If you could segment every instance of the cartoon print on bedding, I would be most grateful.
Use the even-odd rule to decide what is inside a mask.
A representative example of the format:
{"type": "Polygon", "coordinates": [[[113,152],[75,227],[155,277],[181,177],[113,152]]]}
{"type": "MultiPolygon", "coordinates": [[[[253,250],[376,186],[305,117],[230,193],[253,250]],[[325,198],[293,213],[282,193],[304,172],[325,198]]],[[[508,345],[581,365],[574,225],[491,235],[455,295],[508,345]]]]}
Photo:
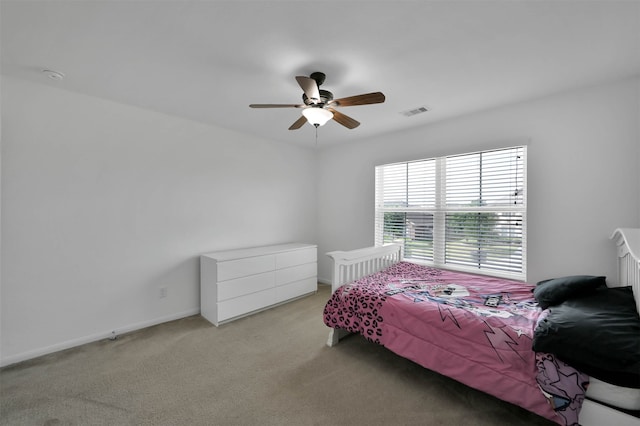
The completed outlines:
{"type": "Polygon", "coordinates": [[[551,354],[541,353],[536,353],[536,359],[537,373],[536,380],[542,392],[555,412],[564,419],[564,424],[569,425],[578,425],[578,416],[589,382],[589,377],[571,367],[551,354]]]}
{"type": "MultiPolygon", "coordinates": [[[[384,293],[388,296],[400,294],[411,299],[414,303],[427,302],[434,302],[440,305],[445,305],[454,307],[481,317],[488,317],[511,318],[514,323],[520,322],[524,325],[529,324],[528,313],[536,308],[534,303],[512,300],[508,292],[483,293],[481,288],[454,283],[443,282],[438,278],[433,279],[411,280],[402,280],[387,284],[391,289],[384,293]]],[[[451,309],[446,311],[451,313],[451,309]]]]}

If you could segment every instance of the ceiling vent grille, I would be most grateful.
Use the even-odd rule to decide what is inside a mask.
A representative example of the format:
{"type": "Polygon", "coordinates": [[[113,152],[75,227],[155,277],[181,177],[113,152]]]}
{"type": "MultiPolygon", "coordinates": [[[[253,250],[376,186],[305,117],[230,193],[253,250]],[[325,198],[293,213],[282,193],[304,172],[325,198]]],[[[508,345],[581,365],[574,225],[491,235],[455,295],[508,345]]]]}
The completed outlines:
{"type": "Polygon", "coordinates": [[[410,117],[419,114],[424,113],[429,111],[429,108],[425,106],[420,107],[409,110],[401,112],[401,114],[407,117],[410,117]]]}

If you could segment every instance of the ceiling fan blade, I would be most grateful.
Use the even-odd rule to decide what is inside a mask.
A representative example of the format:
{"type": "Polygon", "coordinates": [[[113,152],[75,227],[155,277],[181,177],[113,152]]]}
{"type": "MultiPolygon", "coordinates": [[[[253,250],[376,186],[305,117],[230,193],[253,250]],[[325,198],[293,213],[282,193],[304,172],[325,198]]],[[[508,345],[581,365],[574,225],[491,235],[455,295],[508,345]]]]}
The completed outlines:
{"type": "Polygon", "coordinates": [[[296,76],[295,78],[309,100],[311,100],[314,104],[320,102],[320,95],[318,86],[316,81],[310,77],[300,76],[296,76]]]}
{"type": "Polygon", "coordinates": [[[301,108],[305,106],[306,105],[298,104],[250,104],[249,107],[252,108],[301,108]]]}
{"type": "Polygon", "coordinates": [[[294,130],[298,129],[304,125],[307,121],[306,117],[304,115],[300,115],[302,116],[292,124],[289,128],[289,130],[294,130]]]}
{"type": "Polygon", "coordinates": [[[366,105],[370,104],[383,103],[385,100],[385,95],[380,92],[373,92],[371,93],[365,94],[342,98],[334,100],[328,104],[332,106],[338,106],[342,107],[349,106],[366,105]]]}
{"type": "Polygon", "coordinates": [[[333,120],[346,127],[350,129],[354,129],[360,125],[360,122],[332,108],[327,109],[333,113],[333,120]]]}

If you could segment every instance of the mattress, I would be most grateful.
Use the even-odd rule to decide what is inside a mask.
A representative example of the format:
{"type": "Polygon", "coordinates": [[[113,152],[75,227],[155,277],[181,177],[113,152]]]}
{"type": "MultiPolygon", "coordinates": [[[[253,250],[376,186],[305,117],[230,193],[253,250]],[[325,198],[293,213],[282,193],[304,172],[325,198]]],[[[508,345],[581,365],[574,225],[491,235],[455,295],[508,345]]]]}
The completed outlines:
{"type": "Polygon", "coordinates": [[[591,377],[589,386],[586,393],[587,398],[616,407],[633,411],[640,410],[640,389],[638,389],[623,387],[610,384],[591,377]]]}

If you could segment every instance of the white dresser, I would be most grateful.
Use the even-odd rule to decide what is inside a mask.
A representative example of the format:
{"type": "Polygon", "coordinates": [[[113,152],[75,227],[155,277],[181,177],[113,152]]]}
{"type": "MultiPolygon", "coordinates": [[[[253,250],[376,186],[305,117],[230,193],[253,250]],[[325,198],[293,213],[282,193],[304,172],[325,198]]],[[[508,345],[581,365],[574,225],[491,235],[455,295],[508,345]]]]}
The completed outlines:
{"type": "Polygon", "coordinates": [[[307,244],[291,243],[285,244],[215,252],[201,255],[200,259],[201,273],[201,315],[217,326],[223,323],[317,291],[317,246],[307,244]]]}

